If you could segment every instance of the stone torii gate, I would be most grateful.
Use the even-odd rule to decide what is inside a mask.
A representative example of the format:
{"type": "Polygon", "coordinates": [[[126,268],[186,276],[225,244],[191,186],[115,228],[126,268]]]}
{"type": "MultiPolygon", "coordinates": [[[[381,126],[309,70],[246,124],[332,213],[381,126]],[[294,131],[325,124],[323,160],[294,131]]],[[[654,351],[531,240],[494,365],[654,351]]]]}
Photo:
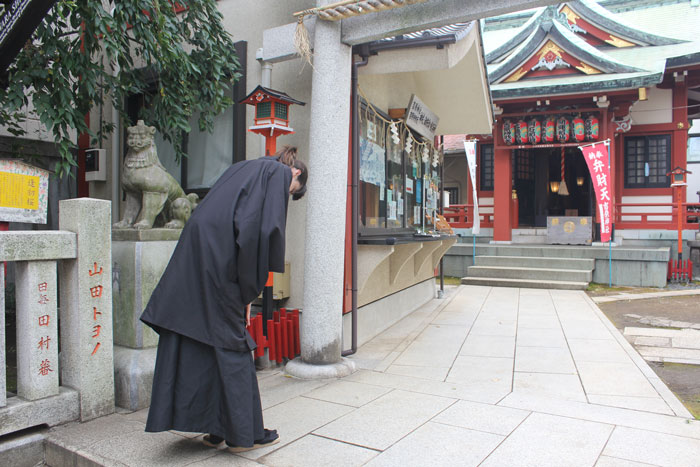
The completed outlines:
{"type": "MultiPolygon", "coordinates": [[[[345,216],[326,216],[328,212],[346,212],[347,155],[349,140],[352,52],[352,46],[398,35],[453,23],[470,21],[511,12],[559,3],[551,0],[429,0],[425,2],[377,13],[373,13],[335,21],[307,19],[304,23],[308,30],[314,57],[310,111],[309,158],[310,173],[307,208],[303,304],[303,319],[301,325],[301,358],[290,362],[286,368],[289,373],[304,378],[316,378],[341,376],[353,372],[353,364],[341,357],[342,335],[342,303],[343,299],[345,216]]],[[[273,63],[298,58],[293,39],[297,22],[263,31],[262,62],[273,63]]],[[[321,7],[331,4],[330,0],[317,0],[316,6],[321,7]]]]}

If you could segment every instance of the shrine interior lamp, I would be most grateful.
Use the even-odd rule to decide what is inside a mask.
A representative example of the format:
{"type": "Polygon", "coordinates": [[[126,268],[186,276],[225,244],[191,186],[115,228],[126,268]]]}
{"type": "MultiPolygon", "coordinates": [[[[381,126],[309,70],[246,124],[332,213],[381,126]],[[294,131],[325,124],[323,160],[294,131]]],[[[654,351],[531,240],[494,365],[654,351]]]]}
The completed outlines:
{"type": "Polygon", "coordinates": [[[559,181],[550,181],[550,188],[552,193],[558,193],[559,189],[560,183],[559,181]]]}

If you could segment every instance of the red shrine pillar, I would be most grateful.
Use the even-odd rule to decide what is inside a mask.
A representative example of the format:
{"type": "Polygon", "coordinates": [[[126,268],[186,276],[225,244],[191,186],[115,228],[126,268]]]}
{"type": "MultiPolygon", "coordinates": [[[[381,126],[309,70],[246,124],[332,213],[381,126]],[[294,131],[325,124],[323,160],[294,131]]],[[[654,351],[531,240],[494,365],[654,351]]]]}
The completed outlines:
{"type": "Polygon", "coordinates": [[[507,149],[499,149],[495,146],[494,154],[494,241],[511,241],[512,237],[511,211],[512,175],[511,150],[507,149]]]}
{"type": "MultiPolygon", "coordinates": [[[[672,119],[674,126],[672,138],[671,168],[680,167],[687,170],[687,150],[688,126],[688,99],[687,76],[683,76],[683,81],[676,81],[673,90],[672,104],[673,108],[672,113],[672,119]]],[[[686,192],[687,187],[683,186],[679,188],[682,191],[681,198],[684,204],[687,198],[686,192]]]]}

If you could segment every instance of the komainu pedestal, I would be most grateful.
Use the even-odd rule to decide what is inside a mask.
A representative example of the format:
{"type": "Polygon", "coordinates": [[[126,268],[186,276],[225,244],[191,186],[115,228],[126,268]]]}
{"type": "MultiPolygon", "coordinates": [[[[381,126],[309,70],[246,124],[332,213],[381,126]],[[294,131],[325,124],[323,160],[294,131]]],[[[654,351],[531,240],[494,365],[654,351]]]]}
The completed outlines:
{"type": "Polygon", "coordinates": [[[177,243],[181,230],[167,229],[152,229],[148,230],[112,230],[112,255],[114,264],[113,285],[115,392],[116,405],[131,410],[138,410],[149,406],[158,339],[158,335],[150,328],[142,323],[139,319],[151,295],[166,267],[177,243]]]}

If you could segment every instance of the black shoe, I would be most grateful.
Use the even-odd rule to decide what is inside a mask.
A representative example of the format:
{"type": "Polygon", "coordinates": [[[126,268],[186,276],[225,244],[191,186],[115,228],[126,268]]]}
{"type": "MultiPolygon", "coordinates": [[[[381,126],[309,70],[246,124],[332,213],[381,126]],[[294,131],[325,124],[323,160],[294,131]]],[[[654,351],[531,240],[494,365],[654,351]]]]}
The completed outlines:
{"type": "Polygon", "coordinates": [[[217,448],[217,449],[223,446],[224,440],[224,439],[215,435],[211,434],[206,434],[202,439],[202,443],[206,446],[210,447],[217,448]]]}
{"type": "Polygon", "coordinates": [[[277,444],[280,440],[279,436],[276,430],[271,430],[265,429],[263,439],[255,440],[253,446],[248,447],[234,446],[227,443],[227,450],[232,453],[239,453],[248,451],[277,444]]]}

